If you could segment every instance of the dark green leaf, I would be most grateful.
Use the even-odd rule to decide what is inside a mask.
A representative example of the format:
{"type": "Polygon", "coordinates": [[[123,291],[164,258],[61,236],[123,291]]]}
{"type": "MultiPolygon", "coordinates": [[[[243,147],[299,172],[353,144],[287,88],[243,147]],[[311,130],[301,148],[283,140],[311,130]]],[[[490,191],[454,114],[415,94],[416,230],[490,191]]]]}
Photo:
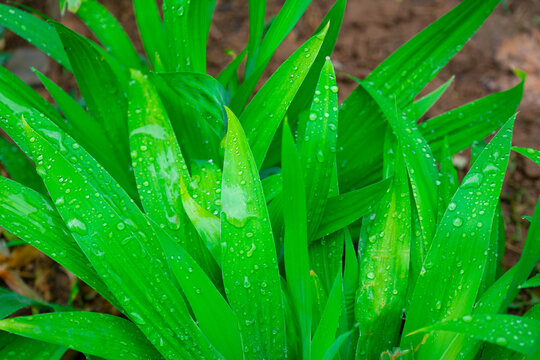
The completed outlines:
{"type": "Polygon", "coordinates": [[[211,159],[217,164],[221,164],[220,144],[224,131],[225,118],[223,108],[225,101],[225,91],[219,82],[206,74],[184,73],[176,73],[172,74],[161,74],[152,78],[156,85],[157,89],[170,118],[177,137],[182,147],[182,151],[189,166],[192,167],[191,162],[196,161],[206,161],[211,159]]]}
{"type": "Polygon", "coordinates": [[[308,243],[306,201],[306,190],[303,173],[295,143],[286,121],[283,127],[282,152],[283,196],[287,205],[283,207],[284,225],[284,260],[287,283],[299,324],[303,358],[310,358],[311,346],[311,327],[312,319],[310,285],[310,264],[308,250],[308,243]]]}
{"type": "Polygon", "coordinates": [[[0,162],[8,172],[12,179],[41,193],[47,193],[41,179],[37,174],[33,165],[26,156],[22,153],[18,147],[14,145],[4,138],[0,138],[0,162]]]}
{"type": "Polygon", "coordinates": [[[325,210],[317,235],[314,237],[317,239],[330,234],[352,223],[368,213],[375,207],[382,196],[387,191],[389,184],[389,180],[384,180],[375,184],[341,195],[329,198],[325,210]]]}

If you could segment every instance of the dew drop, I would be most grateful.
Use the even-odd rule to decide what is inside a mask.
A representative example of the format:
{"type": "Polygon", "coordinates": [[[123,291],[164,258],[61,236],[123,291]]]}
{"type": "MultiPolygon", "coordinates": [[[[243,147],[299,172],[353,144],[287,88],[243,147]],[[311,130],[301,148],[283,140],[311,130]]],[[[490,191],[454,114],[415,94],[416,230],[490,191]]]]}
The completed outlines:
{"type": "Polygon", "coordinates": [[[463,221],[460,217],[456,217],[453,221],[453,225],[456,227],[461,227],[463,225],[463,221]]]}

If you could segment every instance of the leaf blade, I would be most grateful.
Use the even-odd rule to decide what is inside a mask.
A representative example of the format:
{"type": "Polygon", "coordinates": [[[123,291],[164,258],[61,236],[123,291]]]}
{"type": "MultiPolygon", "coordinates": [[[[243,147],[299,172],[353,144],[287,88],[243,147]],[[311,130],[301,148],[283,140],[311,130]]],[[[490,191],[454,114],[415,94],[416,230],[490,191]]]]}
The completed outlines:
{"type": "Polygon", "coordinates": [[[221,232],[223,241],[228,245],[223,254],[222,266],[227,297],[239,320],[241,331],[244,339],[251,342],[244,344],[246,358],[264,356],[280,358],[285,350],[285,335],[284,312],[277,261],[270,222],[256,163],[239,122],[231,111],[227,109],[229,120],[229,126],[226,140],[222,192],[221,232]],[[264,274],[250,271],[257,269],[261,264],[267,268],[264,274]],[[266,294],[261,302],[259,290],[266,294]]]}
{"type": "Polygon", "coordinates": [[[128,321],[114,316],[96,313],[70,312],[63,312],[19,317],[0,321],[0,329],[38,340],[72,348],[80,351],[109,359],[122,359],[127,356],[137,359],[162,359],[154,347],[147,341],[137,327],[128,321]]]}

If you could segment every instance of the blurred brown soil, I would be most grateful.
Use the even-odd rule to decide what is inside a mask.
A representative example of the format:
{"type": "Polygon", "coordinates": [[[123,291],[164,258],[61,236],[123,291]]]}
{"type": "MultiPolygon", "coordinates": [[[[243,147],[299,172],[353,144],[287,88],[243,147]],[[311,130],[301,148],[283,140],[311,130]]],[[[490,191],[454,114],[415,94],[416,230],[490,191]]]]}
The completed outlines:
{"type": "MultiPolygon", "coordinates": [[[[514,145],[540,149],[540,54],[540,0],[508,0],[506,6],[500,6],[475,36],[427,88],[432,89],[440,85],[454,75],[455,80],[447,92],[428,114],[428,118],[492,93],[513,87],[518,81],[512,70],[518,68],[528,73],[525,94],[516,125],[514,145]]],[[[414,35],[460,2],[456,0],[349,0],[343,26],[333,57],[334,62],[339,73],[340,94],[342,101],[356,86],[345,74],[349,74],[362,79],[384,59],[414,35]]],[[[527,224],[521,215],[531,215],[540,193],[540,168],[522,157],[513,153],[502,197],[507,229],[507,249],[504,261],[506,267],[513,265],[519,257],[527,224]]],[[[248,37],[247,0],[219,0],[209,38],[208,65],[210,74],[215,75],[232,59],[224,53],[228,48],[240,53],[248,37]]],[[[44,256],[28,251],[21,255],[25,257],[19,267],[10,267],[10,273],[21,278],[28,287],[47,300],[67,303],[71,281],[69,275],[44,256]]],[[[304,17],[279,48],[266,74],[265,78],[313,32],[334,1],[314,0],[304,17]]],[[[138,50],[142,48],[129,1],[103,0],[104,4],[118,17],[134,41],[138,50]]],[[[86,27],[70,14],[60,18],[55,0],[26,0],[19,1],[38,9],[85,35],[91,35],[86,27]]],[[[75,305],[89,307],[96,311],[110,311],[109,305],[97,300],[94,293],[83,285],[80,295],[75,298],[75,305]]],[[[62,71],[59,65],[51,61],[46,64],[48,76],[70,91],[76,87],[71,75],[62,71]]],[[[5,38],[5,51],[15,51],[29,45],[9,32],[5,38]]],[[[268,0],[268,16],[277,12],[284,1],[268,0]]],[[[0,255],[0,270],[8,261],[0,255]]],[[[37,91],[48,97],[43,88],[36,86],[37,91]]],[[[468,161],[468,153],[457,155],[468,161]]],[[[15,283],[14,288],[21,290],[21,285],[15,283]]],[[[460,173],[466,171],[467,164],[460,173]]]]}

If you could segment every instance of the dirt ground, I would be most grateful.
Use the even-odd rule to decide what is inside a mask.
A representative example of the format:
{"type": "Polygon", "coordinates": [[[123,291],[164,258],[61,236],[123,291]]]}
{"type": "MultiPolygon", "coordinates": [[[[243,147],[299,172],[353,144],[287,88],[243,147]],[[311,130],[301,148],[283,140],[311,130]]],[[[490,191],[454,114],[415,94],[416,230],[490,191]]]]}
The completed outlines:
{"type": "MultiPolygon", "coordinates": [[[[528,73],[524,97],[515,130],[514,145],[540,149],[540,61],[540,0],[508,0],[496,10],[481,29],[435,80],[430,88],[440,85],[454,75],[455,79],[449,90],[428,114],[428,118],[494,92],[507,89],[518,82],[511,69],[518,68],[528,73]]],[[[361,79],[397,48],[425,27],[459,3],[457,0],[349,0],[342,29],[333,57],[339,75],[341,100],[356,86],[345,74],[350,74],[361,79]]],[[[531,215],[540,193],[540,168],[528,160],[513,154],[502,197],[505,215],[508,242],[504,263],[508,268],[518,260],[527,224],[520,216],[531,215]]],[[[219,0],[210,34],[208,56],[209,73],[216,75],[231,60],[224,52],[230,48],[239,54],[248,39],[247,0],[219,0]]],[[[68,275],[43,256],[26,249],[23,254],[16,255],[20,266],[12,266],[7,276],[13,278],[9,285],[23,292],[36,291],[45,299],[65,303],[69,297],[71,280],[68,275]]],[[[329,0],[313,0],[305,16],[279,48],[269,68],[274,69],[312,33],[333,3],[329,0]]],[[[129,1],[104,0],[103,3],[117,15],[140,50],[142,49],[129,1]]],[[[40,64],[50,77],[67,89],[73,89],[75,84],[71,76],[61,70],[58,65],[45,59],[40,64]]],[[[80,294],[73,304],[103,311],[111,310],[107,305],[94,299],[95,294],[83,287],[80,294]]],[[[38,8],[49,16],[59,19],[56,0],[24,0],[25,4],[38,8]]],[[[4,51],[16,52],[29,46],[8,32],[4,44],[4,51]]],[[[74,16],[68,14],[60,20],[69,27],[89,36],[89,31],[74,16]]],[[[284,1],[268,0],[268,17],[276,13],[284,1]]],[[[529,293],[524,299],[540,295],[529,293]]],[[[0,253],[0,264],[6,261],[0,253]]],[[[2,271],[0,266],[0,277],[6,278],[2,271]]],[[[38,86],[39,92],[46,93],[38,86]]]]}

